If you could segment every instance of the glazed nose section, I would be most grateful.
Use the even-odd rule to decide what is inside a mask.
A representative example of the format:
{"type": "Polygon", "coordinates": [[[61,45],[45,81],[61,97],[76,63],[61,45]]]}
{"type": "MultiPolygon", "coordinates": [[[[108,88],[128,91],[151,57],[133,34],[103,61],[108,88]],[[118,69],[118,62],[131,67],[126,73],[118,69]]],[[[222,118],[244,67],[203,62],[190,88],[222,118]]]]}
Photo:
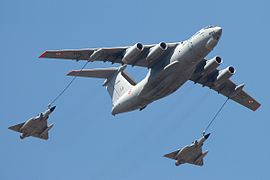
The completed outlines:
{"type": "Polygon", "coordinates": [[[214,29],[213,38],[218,41],[220,38],[222,34],[222,28],[220,27],[215,27],[214,29]]]}

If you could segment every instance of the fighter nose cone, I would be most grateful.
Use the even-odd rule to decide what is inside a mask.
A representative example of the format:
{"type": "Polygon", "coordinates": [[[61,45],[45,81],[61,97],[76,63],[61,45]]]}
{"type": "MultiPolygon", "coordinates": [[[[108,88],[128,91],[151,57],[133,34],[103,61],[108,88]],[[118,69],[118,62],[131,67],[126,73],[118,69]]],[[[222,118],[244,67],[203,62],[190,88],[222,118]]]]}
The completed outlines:
{"type": "Polygon", "coordinates": [[[53,112],[56,107],[57,106],[54,106],[50,108],[50,112],[53,112]]]}
{"type": "Polygon", "coordinates": [[[210,135],[210,133],[207,134],[203,136],[205,137],[203,138],[207,139],[208,139],[208,138],[210,135]]]}

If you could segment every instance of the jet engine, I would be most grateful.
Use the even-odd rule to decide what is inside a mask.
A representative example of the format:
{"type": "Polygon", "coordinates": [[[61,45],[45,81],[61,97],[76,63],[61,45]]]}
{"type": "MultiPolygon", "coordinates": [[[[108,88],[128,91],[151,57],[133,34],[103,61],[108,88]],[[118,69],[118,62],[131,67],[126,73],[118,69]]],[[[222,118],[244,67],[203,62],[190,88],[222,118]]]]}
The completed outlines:
{"type": "Polygon", "coordinates": [[[161,55],[165,52],[167,48],[167,44],[163,42],[160,42],[160,43],[150,49],[148,56],[146,58],[148,65],[148,67],[150,67],[156,63],[159,61],[157,61],[161,55]]]}
{"type": "Polygon", "coordinates": [[[219,57],[217,56],[207,61],[204,67],[204,72],[203,70],[202,75],[206,75],[211,73],[212,72],[222,63],[222,59],[219,57]]]}
{"type": "Polygon", "coordinates": [[[220,86],[222,84],[232,76],[235,72],[235,68],[231,66],[228,67],[222,70],[220,70],[218,75],[215,81],[214,80],[214,85],[216,86],[220,86]]]}
{"type": "Polygon", "coordinates": [[[138,56],[142,53],[143,49],[143,45],[140,43],[136,43],[136,44],[127,49],[125,54],[123,58],[122,57],[122,62],[126,64],[135,64],[138,59],[138,56]]]}

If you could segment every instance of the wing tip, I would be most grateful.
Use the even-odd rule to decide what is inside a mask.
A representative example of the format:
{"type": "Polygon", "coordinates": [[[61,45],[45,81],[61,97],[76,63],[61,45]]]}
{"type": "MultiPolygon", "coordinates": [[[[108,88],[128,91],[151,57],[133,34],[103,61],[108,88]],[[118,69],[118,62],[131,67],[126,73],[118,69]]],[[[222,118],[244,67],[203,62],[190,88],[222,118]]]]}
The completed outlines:
{"type": "Polygon", "coordinates": [[[260,109],[258,108],[262,105],[260,104],[258,104],[253,110],[254,112],[258,109],[260,109]]]}
{"type": "Polygon", "coordinates": [[[39,57],[40,58],[44,58],[44,57],[47,52],[48,51],[43,52],[39,57]]]}
{"type": "Polygon", "coordinates": [[[163,154],[163,157],[168,158],[169,158],[166,153],[164,156],[163,154]]]}
{"type": "Polygon", "coordinates": [[[16,128],[14,127],[17,125],[13,125],[13,126],[8,127],[9,130],[16,131],[18,132],[19,130],[16,128]]]}
{"type": "Polygon", "coordinates": [[[48,135],[44,137],[38,137],[43,140],[48,140],[49,139],[48,135]]]}
{"type": "Polygon", "coordinates": [[[170,153],[163,155],[163,157],[171,159],[175,159],[175,155],[172,154],[175,152],[171,152],[173,153],[170,153]]]}
{"type": "Polygon", "coordinates": [[[70,76],[74,76],[74,73],[78,72],[76,71],[78,70],[73,70],[69,72],[65,75],[70,76]]]}

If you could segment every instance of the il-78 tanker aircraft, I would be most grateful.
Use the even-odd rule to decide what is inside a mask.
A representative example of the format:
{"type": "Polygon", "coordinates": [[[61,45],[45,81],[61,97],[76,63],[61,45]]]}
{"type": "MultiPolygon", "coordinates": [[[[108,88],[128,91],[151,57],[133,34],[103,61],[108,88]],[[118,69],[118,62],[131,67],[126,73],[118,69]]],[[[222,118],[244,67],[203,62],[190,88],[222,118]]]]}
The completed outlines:
{"type": "Polygon", "coordinates": [[[123,64],[118,68],[114,67],[110,68],[88,69],[71,71],[68,75],[73,76],[104,78],[105,80],[103,84],[109,93],[112,99],[112,114],[115,115],[120,113],[132,111],[138,109],[143,109],[152,102],[169,95],[174,92],[186,82],[190,80],[194,82],[208,87],[246,107],[254,111],[261,105],[243,90],[244,84],[237,85],[229,79],[235,72],[235,68],[231,66],[221,70],[216,68],[223,62],[221,58],[217,56],[209,60],[204,59],[214,48],[217,44],[222,34],[222,28],[217,26],[207,26],[196,33],[190,38],[184,41],[171,43],[160,42],[159,44],[145,45],[138,43],[132,46],[123,47],[101,48],[95,48],[72,50],[47,50],[39,58],[51,58],[75,60],[97,61],[100,61],[123,64]],[[137,83],[124,71],[126,65],[145,67],[149,69],[148,73],[144,79],[137,83]]]}

